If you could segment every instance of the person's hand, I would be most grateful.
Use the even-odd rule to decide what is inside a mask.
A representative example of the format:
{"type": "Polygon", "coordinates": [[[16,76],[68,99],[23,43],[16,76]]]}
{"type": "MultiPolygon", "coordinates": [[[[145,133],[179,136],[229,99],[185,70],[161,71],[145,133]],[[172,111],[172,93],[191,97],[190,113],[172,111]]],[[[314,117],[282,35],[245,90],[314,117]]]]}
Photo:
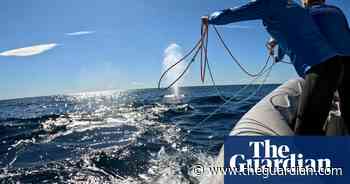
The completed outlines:
{"type": "Polygon", "coordinates": [[[209,16],[203,16],[201,17],[202,23],[203,25],[207,26],[209,23],[209,16]]]}
{"type": "Polygon", "coordinates": [[[266,43],[266,46],[270,55],[274,55],[274,48],[276,47],[277,43],[275,40],[272,39],[270,40],[266,43]]]}

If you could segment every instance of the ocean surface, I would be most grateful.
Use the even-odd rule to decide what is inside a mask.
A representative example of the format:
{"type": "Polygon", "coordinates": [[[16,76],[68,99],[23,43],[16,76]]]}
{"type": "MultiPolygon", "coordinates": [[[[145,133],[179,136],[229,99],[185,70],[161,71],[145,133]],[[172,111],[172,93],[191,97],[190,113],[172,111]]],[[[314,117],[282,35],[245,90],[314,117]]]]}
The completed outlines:
{"type": "Polygon", "coordinates": [[[263,85],[258,92],[254,93],[259,86],[254,84],[235,97],[230,103],[225,102],[243,88],[243,85],[218,87],[224,97],[219,96],[213,87],[198,87],[180,88],[180,94],[176,98],[170,90],[147,89],[141,90],[96,92],[7,100],[0,101],[0,183],[127,183],[166,184],[191,183],[199,183],[203,178],[189,176],[189,169],[194,163],[208,164],[213,163],[223,143],[224,138],[244,114],[262,98],[278,86],[276,85],[263,85]],[[212,113],[211,119],[206,118],[212,113]]]}

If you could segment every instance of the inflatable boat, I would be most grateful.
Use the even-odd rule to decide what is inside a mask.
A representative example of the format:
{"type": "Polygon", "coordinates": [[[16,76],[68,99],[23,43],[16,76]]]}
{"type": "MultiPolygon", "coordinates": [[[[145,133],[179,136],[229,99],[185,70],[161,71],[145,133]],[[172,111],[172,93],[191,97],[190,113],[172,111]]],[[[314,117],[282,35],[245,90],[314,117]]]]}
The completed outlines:
{"type": "MultiPolygon", "coordinates": [[[[264,98],[242,117],[237,123],[231,132],[229,136],[293,136],[294,134],[293,129],[294,125],[293,123],[295,119],[299,98],[303,88],[304,79],[299,78],[288,81],[277,88],[264,98]]],[[[339,107],[339,102],[336,94],[332,109],[329,114],[328,120],[325,122],[324,129],[327,136],[337,136],[348,135],[345,124],[340,116],[341,114],[339,107]]],[[[201,183],[219,184],[224,184],[224,176],[212,176],[201,183]]],[[[224,147],[222,147],[215,164],[216,166],[223,167],[224,163],[224,147]]]]}

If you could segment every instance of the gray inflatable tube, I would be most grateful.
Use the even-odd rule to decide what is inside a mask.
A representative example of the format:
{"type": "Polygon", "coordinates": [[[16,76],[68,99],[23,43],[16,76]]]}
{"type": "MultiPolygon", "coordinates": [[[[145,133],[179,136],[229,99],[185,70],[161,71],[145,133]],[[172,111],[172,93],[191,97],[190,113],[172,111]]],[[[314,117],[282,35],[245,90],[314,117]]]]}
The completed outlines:
{"type": "MultiPolygon", "coordinates": [[[[259,102],[239,120],[229,135],[232,136],[293,136],[294,134],[292,129],[296,114],[299,98],[301,94],[304,81],[302,78],[298,78],[286,82],[273,91],[259,102]]],[[[349,131],[342,118],[339,103],[336,99],[339,98],[336,91],[333,102],[333,106],[329,114],[329,116],[324,126],[324,130],[327,136],[349,136],[349,131]]],[[[206,176],[200,183],[217,184],[224,184],[224,176],[206,176]]],[[[224,147],[222,147],[216,161],[212,166],[223,167],[224,165],[224,147]]]]}
{"type": "Polygon", "coordinates": [[[303,79],[299,78],[288,81],[276,89],[264,98],[242,117],[240,121],[236,125],[230,134],[232,136],[259,136],[257,135],[266,136],[290,136],[294,134],[291,128],[290,128],[294,118],[295,118],[296,114],[298,100],[302,90],[303,79]]]}
{"type": "MultiPolygon", "coordinates": [[[[233,130],[231,131],[230,136],[293,136],[294,134],[291,128],[291,123],[296,114],[297,104],[300,95],[302,90],[303,80],[304,79],[298,78],[286,82],[266,96],[241,118],[237,123],[233,130]]],[[[224,184],[224,176],[207,176],[209,177],[202,180],[201,183],[216,184],[224,184]]],[[[214,165],[223,167],[223,146],[216,161],[214,165]]]]}

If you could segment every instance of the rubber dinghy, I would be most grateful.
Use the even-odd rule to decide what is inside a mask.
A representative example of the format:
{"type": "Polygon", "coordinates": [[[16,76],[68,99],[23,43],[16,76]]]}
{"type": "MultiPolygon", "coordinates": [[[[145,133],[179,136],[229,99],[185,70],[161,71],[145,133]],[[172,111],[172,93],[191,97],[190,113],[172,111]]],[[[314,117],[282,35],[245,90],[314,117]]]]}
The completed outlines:
{"type": "MultiPolygon", "coordinates": [[[[294,136],[293,128],[294,124],[293,123],[295,119],[299,98],[302,91],[304,80],[300,78],[297,78],[286,82],[266,96],[241,118],[231,132],[229,136],[294,136]]],[[[337,95],[335,95],[335,99],[327,121],[325,124],[324,128],[328,136],[333,136],[348,135],[345,125],[340,116],[339,103],[337,95]]],[[[224,184],[224,176],[210,176],[210,178],[206,178],[202,183],[219,184],[224,184]]],[[[216,162],[215,166],[223,167],[224,151],[224,147],[222,147],[216,162]]]]}

